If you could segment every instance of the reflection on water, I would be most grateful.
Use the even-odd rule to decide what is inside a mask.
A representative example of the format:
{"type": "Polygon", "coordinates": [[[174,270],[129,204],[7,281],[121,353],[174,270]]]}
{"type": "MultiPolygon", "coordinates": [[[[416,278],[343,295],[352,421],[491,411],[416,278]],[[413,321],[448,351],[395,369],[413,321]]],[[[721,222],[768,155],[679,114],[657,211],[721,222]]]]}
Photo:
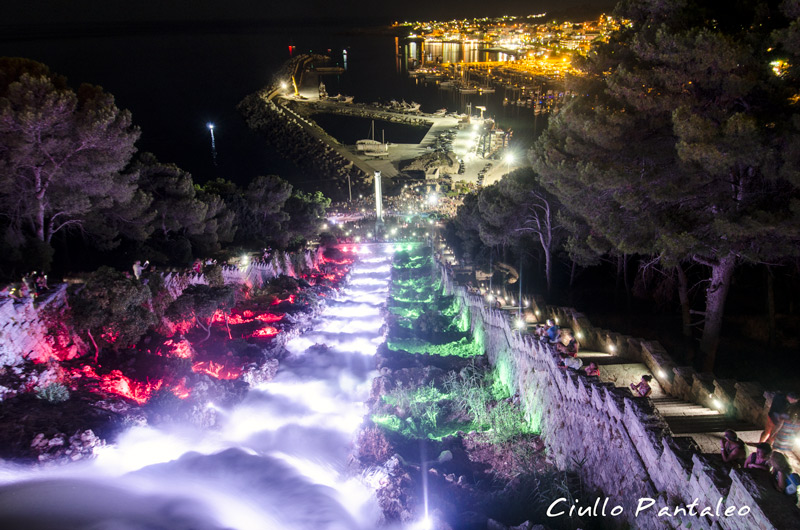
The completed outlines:
{"type": "Polygon", "coordinates": [[[189,428],[134,427],[121,436],[117,445],[105,449],[94,461],[49,469],[7,468],[0,471],[0,529],[205,530],[239,529],[243,530],[296,529],[364,530],[375,528],[381,516],[370,485],[348,471],[348,461],[354,436],[366,413],[365,402],[374,373],[374,355],[383,338],[381,308],[388,294],[390,248],[376,247],[369,259],[353,265],[350,284],[329,305],[310,331],[286,344],[292,355],[283,362],[275,380],[250,390],[245,400],[231,410],[217,410],[222,427],[217,431],[201,431],[189,428]]]}

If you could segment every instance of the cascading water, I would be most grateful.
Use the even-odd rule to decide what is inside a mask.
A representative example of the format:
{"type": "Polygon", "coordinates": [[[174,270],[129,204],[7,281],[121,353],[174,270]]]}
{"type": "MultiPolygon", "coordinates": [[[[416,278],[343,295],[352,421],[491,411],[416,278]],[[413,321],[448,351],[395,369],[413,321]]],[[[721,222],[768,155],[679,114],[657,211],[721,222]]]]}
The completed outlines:
{"type": "Polygon", "coordinates": [[[90,462],[45,469],[6,467],[0,470],[0,528],[12,530],[59,529],[166,530],[375,529],[381,516],[369,482],[347,472],[354,433],[362,422],[374,368],[373,356],[384,339],[381,307],[387,298],[392,246],[373,245],[352,266],[350,283],[328,305],[310,331],[286,343],[292,355],[283,361],[275,380],[251,389],[244,401],[229,411],[216,408],[220,430],[203,431],[182,427],[167,428],[133,427],[90,462]]]}

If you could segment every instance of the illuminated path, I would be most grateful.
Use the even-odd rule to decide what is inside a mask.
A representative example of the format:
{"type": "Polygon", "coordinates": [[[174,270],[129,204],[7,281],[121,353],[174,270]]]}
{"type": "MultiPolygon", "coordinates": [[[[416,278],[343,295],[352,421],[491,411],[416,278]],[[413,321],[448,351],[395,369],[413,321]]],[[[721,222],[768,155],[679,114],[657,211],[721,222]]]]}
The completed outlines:
{"type": "Polygon", "coordinates": [[[231,410],[216,410],[220,429],[211,431],[181,428],[134,427],[121,436],[118,444],[103,451],[94,461],[48,469],[0,468],[0,529],[185,530],[324,530],[368,530],[376,527],[381,515],[371,487],[348,471],[348,460],[357,428],[361,424],[372,378],[376,348],[384,341],[381,311],[387,297],[391,266],[391,246],[374,245],[352,267],[350,280],[336,300],[331,300],[310,331],[286,343],[291,355],[283,361],[275,380],[250,390],[244,401],[231,410]]]}

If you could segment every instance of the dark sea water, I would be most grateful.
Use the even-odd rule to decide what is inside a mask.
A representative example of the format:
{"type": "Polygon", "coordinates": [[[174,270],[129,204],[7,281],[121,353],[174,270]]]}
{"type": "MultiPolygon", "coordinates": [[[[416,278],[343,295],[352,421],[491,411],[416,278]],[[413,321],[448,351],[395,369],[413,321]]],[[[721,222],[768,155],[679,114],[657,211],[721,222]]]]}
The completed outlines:
{"type": "MultiPolygon", "coordinates": [[[[356,102],[403,100],[421,102],[423,111],[431,112],[441,108],[464,113],[469,103],[488,106],[487,114],[495,116],[501,125],[515,130],[514,142],[524,150],[543,127],[546,120],[540,116],[535,124],[531,109],[502,106],[503,94],[465,96],[444,91],[410,78],[405,74],[404,41],[385,33],[341,27],[280,27],[211,33],[183,32],[151,34],[146,33],[0,42],[0,55],[27,57],[47,64],[53,71],[66,76],[73,87],[85,82],[100,85],[115,96],[117,105],[132,112],[134,123],[143,130],[138,149],[153,152],[159,160],[174,163],[191,173],[199,183],[221,176],[242,184],[261,174],[278,174],[296,183],[307,179],[298,169],[267,147],[263,139],[248,129],[235,107],[242,98],[268,83],[279,65],[290,57],[290,45],[294,54],[309,52],[330,54],[339,65],[346,65],[343,51],[347,49],[346,74],[324,77],[329,93],[353,95],[356,102]],[[218,165],[213,164],[208,122],[214,122],[218,165]]],[[[360,124],[355,136],[365,137],[367,130],[360,124]]]]}

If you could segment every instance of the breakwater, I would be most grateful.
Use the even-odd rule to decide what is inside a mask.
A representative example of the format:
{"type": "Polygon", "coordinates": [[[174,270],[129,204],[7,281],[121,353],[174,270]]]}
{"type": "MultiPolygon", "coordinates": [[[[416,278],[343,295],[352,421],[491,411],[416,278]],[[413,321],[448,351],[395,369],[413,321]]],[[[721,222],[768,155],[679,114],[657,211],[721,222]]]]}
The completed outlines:
{"type": "Polygon", "coordinates": [[[269,98],[269,89],[265,89],[244,98],[237,107],[251,129],[260,133],[267,141],[284,158],[292,162],[316,182],[315,188],[336,199],[348,197],[348,178],[354,193],[368,192],[373,173],[372,168],[343,149],[336,141],[310,120],[276,103],[269,98]]]}

